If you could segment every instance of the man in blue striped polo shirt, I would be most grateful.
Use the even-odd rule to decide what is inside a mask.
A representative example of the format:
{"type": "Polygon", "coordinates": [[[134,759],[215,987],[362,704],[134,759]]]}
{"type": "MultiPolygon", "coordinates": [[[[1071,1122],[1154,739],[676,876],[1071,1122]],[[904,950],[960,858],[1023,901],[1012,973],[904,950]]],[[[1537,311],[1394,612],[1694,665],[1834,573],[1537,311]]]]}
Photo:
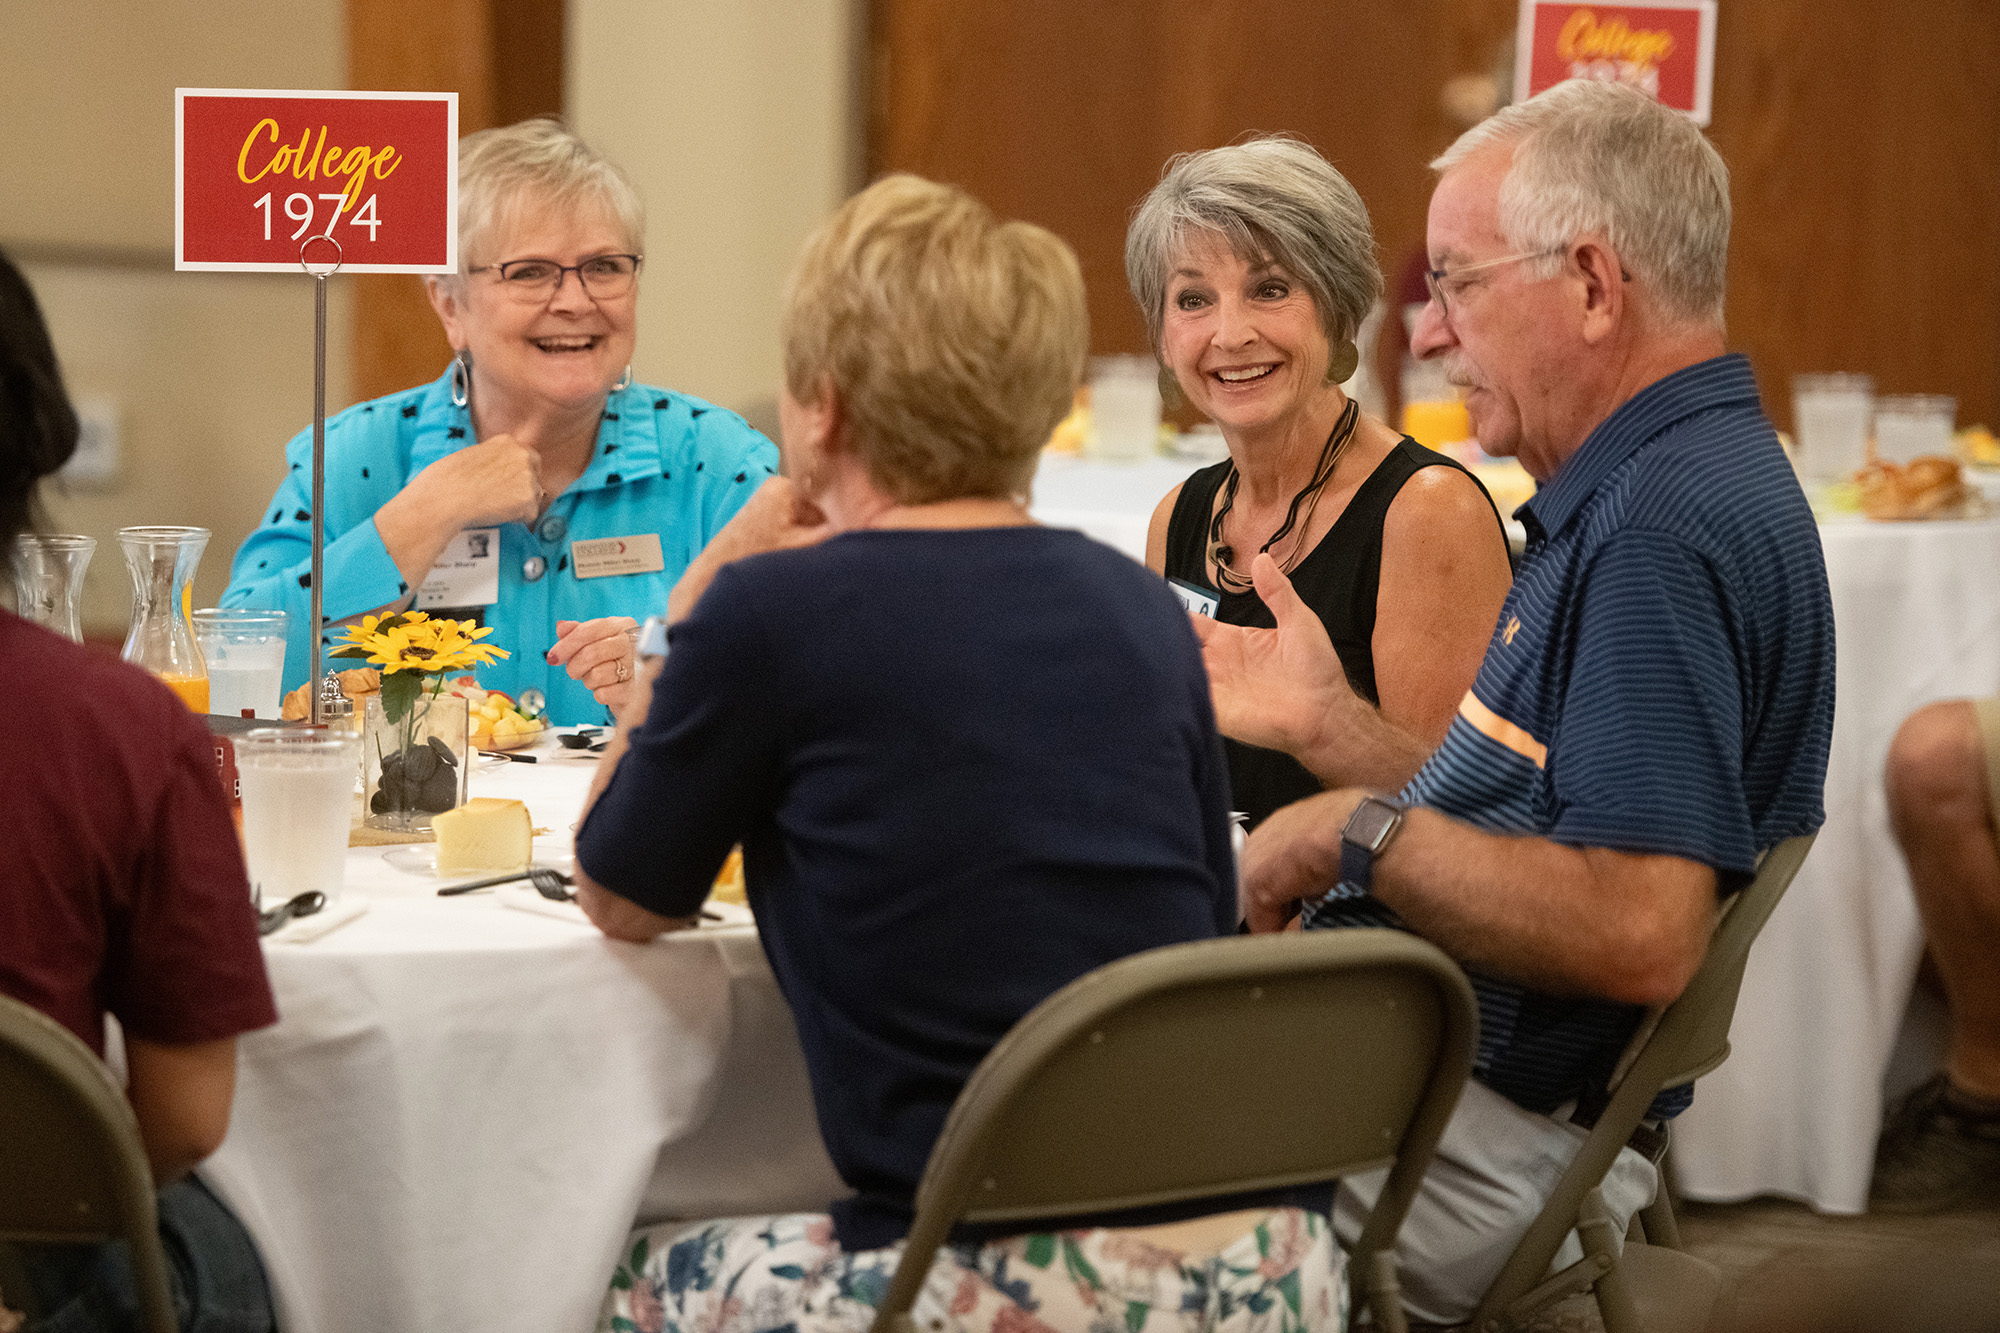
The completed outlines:
{"type": "MultiPolygon", "coordinates": [[[[1333,790],[1279,811],[1252,836],[1244,858],[1246,911],[1254,928],[1279,928],[1301,900],[1309,928],[1396,924],[1431,939],[1467,966],[1480,1001],[1482,1029],[1474,1076],[1398,1245],[1412,1313],[1444,1323],[1466,1319],[1575,1149],[1617,1056],[1645,1010],[1676,998],[1704,956],[1719,897],[1747,883],[1761,850],[1818,826],[1833,710],[1833,620],[1816,527],[1740,356],[1724,355],[1723,294],[1729,219],[1726,167],[1695,126],[1630,88],[1573,81],[1501,112],[1468,132],[1432,166],[1442,173],[1429,210],[1430,300],[1414,333],[1415,352],[1442,357],[1487,452],[1517,455],[1540,489],[1516,514],[1528,532],[1525,554],[1478,674],[1444,742],[1431,754],[1350,691],[1322,630],[1266,556],[1252,565],[1259,592],[1278,618],[1272,631],[1200,624],[1224,732],[1294,753],[1333,790]]],[[[1621,1229],[1658,1183],[1652,1161],[1628,1148],[1603,1187],[1621,1229]]],[[[1346,1235],[1377,1181],[1343,1187],[1338,1225],[1346,1235]]],[[[1688,1104],[1682,1088],[1654,1105],[1666,1117],[1688,1104]]]]}

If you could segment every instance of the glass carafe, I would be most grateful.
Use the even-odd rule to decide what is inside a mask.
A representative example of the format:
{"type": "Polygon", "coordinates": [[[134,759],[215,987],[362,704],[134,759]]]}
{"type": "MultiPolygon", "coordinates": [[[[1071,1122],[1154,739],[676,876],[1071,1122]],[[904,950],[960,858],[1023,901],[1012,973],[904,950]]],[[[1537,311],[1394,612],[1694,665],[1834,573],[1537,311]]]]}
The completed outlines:
{"type": "Polygon", "coordinates": [[[210,532],[200,527],[155,526],[120,528],[118,536],[133,583],[132,622],[120,656],[160,677],[197,713],[209,712],[209,687],[205,663],[194,636],[190,617],[191,583],[210,532]]]}
{"type": "Polygon", "coordinates": [[[81,643],[80,601],[85,571],[97,542],[89,536],[56,534],[48,535],[27,534],[16,538],[13,560],[18,612],[22,617],[81,643]]]}

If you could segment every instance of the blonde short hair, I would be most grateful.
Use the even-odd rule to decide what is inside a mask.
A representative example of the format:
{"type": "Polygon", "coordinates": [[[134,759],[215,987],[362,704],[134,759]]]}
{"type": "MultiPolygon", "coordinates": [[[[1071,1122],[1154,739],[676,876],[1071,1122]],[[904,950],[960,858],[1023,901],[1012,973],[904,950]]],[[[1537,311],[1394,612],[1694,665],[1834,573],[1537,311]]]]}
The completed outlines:
{"type": "Polygon", "coordinates": [[[1037,225],[1002,221],[963,190],[902,174],[885,177],[848,200],[808,241],[788,283],[782,326],[787,388],[796,401],[817,402],[831,388],[872,482],[900,503],[926,503],[961,497],[1002,497],[1026,493],[1042,445],[1071,407],[1088,352],[1088,321],[1079,262],[1065,242],[1037,225]]]}
{"type": "Polygon", "coordinates": [[[624,171],[552,118],[535,118],[505,127],[474,132],[461,138],[459,146],[458,264],[461,277],[475,256],[487,261],[497,257],[478,254],[498,228],[528,201],[554,209],[601,206],[619,223],[634,254],[642,251],[645,224],[644,205],[624,171]]]}

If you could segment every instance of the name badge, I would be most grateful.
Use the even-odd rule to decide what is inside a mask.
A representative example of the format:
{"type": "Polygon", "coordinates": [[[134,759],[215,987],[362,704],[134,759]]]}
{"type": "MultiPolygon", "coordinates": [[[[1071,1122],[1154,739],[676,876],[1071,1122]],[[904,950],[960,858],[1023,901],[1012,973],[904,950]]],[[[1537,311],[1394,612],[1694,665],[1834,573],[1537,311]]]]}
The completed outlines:
{"type": "Polygon", "coordinates": [[[644,533],[631,536],[573,541],[570,548],[572,568],[577,579],[659,572],[665,568],[660,538],[657,533],[644,533]]]}
{"type": "Polygon", "coordinates": [[[478,528],[463,530],[451,539],[419,588],[416,603],[418,609],[429,611],[442,608],[489,606],[497,603],[499,594],[499,528],[478,528]]]}
{"type": "Polygon", "coordinates": [[[1192,614],[1209,618],[1213,618],[1220,601],[1213,592],[1183,580],[1169,577],[1167,581],[1185,609],[1192,614]]]}

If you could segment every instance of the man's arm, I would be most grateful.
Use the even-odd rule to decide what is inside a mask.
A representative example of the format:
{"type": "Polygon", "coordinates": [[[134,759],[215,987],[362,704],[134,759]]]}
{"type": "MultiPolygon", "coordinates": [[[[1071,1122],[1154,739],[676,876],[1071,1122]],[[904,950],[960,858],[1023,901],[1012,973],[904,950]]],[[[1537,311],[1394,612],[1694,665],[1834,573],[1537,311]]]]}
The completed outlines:
{"type": "Polygon", "coordinates": [[[133,1109],[157,1186],[163,1186],[182,1176],[219,1147],[228,1129],[235,1077],[236,1038],[182,1045],[150,1042],[126,1036],[125,1047],[128,1072],[127,1098],[133,1109]]]}
{"type": "Polygon", "coordinates": [[[1208,671],[1219,731],[1235,740],[1289,753],[1329,787],[1356,785],[1380,789],[1401,789],[1424,763],[1433,747],[1387,719],[1353,691],[1320,618],[1300,598],[1268,553],[1259,553],[1250,566],[1257,592],[1275,618],[1275,629],[1256,629],[1222,624],[1205,617],[1193,617],[1208,671]]]}
{"type": "MultiPolygon", "coordinates": [[[[1590,996],[1639,1005],[1664,1005],[1679,997],[1705,954],[1715,917],[1717,880],[1712,868],[1683,858],[1566,846],[1545,839],[1488,834],[1434,811],[1412,808],[1397,836],[1374,865],[1371,891],[1412,929],[1470,968],[1514,980],[1546,994],[1590,996]]],[[[1322,894],[1339,880],[1341,831],[1364,792],[1343,789],[1278,810],[1251,835],[1243,858],[1245,894],[1253,930],[1278,929],[1290,902],[1322,894]]]]}

